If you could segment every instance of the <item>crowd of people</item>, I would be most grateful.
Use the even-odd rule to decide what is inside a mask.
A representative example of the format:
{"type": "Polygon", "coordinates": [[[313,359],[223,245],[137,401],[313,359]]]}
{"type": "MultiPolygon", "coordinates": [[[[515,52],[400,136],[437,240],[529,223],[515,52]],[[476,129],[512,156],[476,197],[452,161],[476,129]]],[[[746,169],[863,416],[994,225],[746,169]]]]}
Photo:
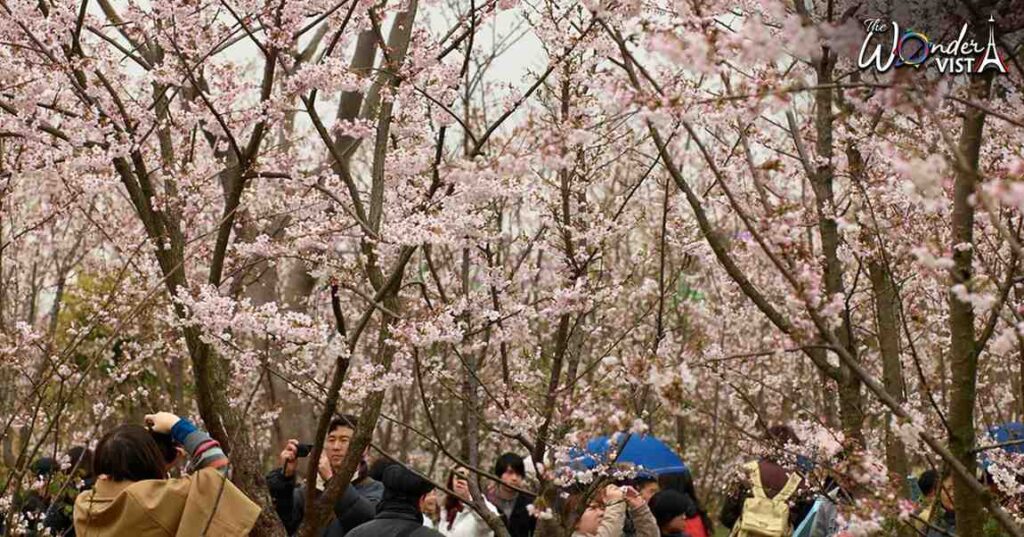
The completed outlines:
{"type": "MultiPolygon", "coordinates": [[[[537,499],[530,490],[526,460],[513,452],[498,456],[489,479],[476,479],[488,471],[457,466],[451,469],[442,483],[436,483],[401,462],[381,455],[371,462],[366,451],[344,494],[334,502],[331,519],[321,534],[325,537],[491,537],[501,524],[511,537],[531,537],[549,510],[569,526],[573,537],[712,537],[716,526],[699,500],[690,471],[676,471],[655,475],[640,469],[624,480],[600,479],[559,490],[552,505],[537,499]]],[[[229,461],[218,442],[186,420],[165,412],[146,416],[146,425],[121,425],[104,435],[93,450],[75,446],[58,460],[44,457],[31,466],[38,484],[15,503],[14,509],[22,515],[12,534],[104,536],[135,535],[139,536],[248,535],[261,509],[229,480],[229,461]]],[[[827,537],[839,534],[838,508],[853,497],[836,476],[813,471],[785,453],[798,440],[789,427],[775,426],[764,437],[765,453],[744,465],[727,488],[718,522],[735,537],[827,537]]],[[[299,478],[298,461],[309,456],[312,446],[288,439],[266,479],[273,505],[289,536],[296,533],[307,514],[307,498],[318,498],[341,469],[357,426],[357,417],[343,414],[331,421],[315,476],[299,478]]],[[[915,479],[920,508],[913,518],[919,533],[931,537],[954,534],[955,524],[950,480],[930,469],[915,479]]],[[[9,518],[0,513],[0,525],[9,518]]]]}

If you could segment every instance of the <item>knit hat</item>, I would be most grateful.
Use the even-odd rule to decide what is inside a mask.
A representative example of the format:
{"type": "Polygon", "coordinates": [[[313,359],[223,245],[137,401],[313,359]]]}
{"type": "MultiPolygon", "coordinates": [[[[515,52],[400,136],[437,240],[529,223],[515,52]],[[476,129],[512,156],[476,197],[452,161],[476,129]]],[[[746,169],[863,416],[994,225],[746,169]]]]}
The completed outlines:
{"type": "Polygon", "coordinates": [[[690,517],[697,511],[696,506],[691,498],[687,495],[671,489],[667,489],[657,493],[650,499],[649,504],[650,509],[660,527],[662,527],[678,516],[690,517]]]}
{"type": "Polygon", "coordinates": [[[433,483],[400,464],[393,464],[384,470],[382,479],[385,489],[384,495],[385,499],[402,500],[414,502],[435,488],[433,483]]]}

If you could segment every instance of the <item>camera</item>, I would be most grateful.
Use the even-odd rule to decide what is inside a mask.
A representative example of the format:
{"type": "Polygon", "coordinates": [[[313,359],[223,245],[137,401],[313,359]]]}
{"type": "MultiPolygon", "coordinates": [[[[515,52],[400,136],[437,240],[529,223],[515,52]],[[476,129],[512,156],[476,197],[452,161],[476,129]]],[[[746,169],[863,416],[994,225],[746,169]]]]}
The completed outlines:
{"type": "Polygon", "coordinates": [[[313,449],[313,444],[305,443],[301,443],[297,445],[296,456],[298,458],[303,458],[309,456],[313,449]]]}
{"type": "Polygon", "coordinates": [[[177,447],[180,445],[173,441],[172,436],[169,434],[153,432],[150,428],[149,433],[156,443],[166,465],[173,465],[177,459],[178,455],[177,447]]]}

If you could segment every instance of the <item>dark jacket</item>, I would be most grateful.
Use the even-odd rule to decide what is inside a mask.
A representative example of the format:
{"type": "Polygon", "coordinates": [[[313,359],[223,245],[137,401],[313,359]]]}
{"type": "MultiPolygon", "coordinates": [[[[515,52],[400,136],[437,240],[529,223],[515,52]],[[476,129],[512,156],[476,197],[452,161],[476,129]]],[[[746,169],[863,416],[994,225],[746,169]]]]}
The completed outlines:
{"type": "Polygon", "coordinates": [[[347,537],[443,537],[441,533],[423,525],[423,515],[412,505],[405,501],[384,500],[379,506],[379,511],[373,520],[362,525],[349,532],[347,537]]]}
{"type": "MultiPolygon", "coordinates": [[[[740,518],[745,500],[753,495],[746,474],[743,479],[731,485],[721,511],[720,520],[726,527],[731,529],[740,518]]],[[[783,489],[789,477],[789,471],[776,463],[763,459],[758,462],[762,485],[768,498],[773,497],[783,489]]],[[[791,499],[790,516],[790,523],[793,528],[797,527],[809,511],[813,504],[813,498],[807,497],[806,488],[802,485],[791,499]]]]}
{"type": "MultiPolygon", "coordinates": [[[[349,530],[372,519],[383,494],[383,484],[370,478],[364,478],[360,481],[348,487],[343,495],[334,505],[334,517],[322,534],[325,537],[340,537],[346,535],[349,530]]],[[[278,468],[267,474],[267,483],[275,508],[289,535],[295,534],[304,517],[305,508],[306,486],[297,482],[294,476],[290,478],[284,476],[282,469],[278,468]]]]}
{"type": "Polygon", "coordinates": [[[933,526],[928,528],[927,537],[946,537],[950,535],[956,535],[956,521],[955,512],[943,510],[932,522],[933,526]]]}
{"type": "Polygon", "coordinates": [[[90,477],[84,479],[80,487],[76,489],[69,487],[67,488],[71,490],[65,490],[65,497],[53,501],[47,511],[44,521],[44,527],[48,528],[52,535],[63,537],[75,537],[76,533],[73,524],[73,510],[75,498],[79,492],[90,490],[95,485],[95,478],[90,477]]]}
{"type": "Polygon", "coordinates": [[[492,490],[488,498],[498,509],[502,521],[508,530],[511,537],[531,537],[535,531],[536,523],[536,518],[530,515],[527,507],[532,504],[535,499],[535,496],[519,493],[516,497],[510,514],[506,514],[505,509],[502,508],[502,500],[496,495],[496,490],[492,490]]]}

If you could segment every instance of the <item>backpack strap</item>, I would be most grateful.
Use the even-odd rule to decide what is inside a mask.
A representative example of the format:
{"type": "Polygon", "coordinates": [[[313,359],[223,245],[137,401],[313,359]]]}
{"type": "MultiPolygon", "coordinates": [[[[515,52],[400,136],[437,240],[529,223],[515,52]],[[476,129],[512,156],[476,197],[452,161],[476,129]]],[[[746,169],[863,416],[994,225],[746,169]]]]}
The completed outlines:
{"type": "Polygon", "coordinates": [[[822,499],[818,497],[813,504],[810,510],[793,533],[793,537],[808,537],[811,532],[811,528],[822,501],[822,499]]]}
{"type": "Polygon", "coordinates": [[[763,486],[758,461],[751,461],[744,465],[744,467],[747,471],[751,480],[752,492],[755,498],[767,498],[763,486]]]}
{"type": "Polygon", "coordinates": [[[782,502],[788,501],[790,497],[794,494],[802,481],[802,478],[798,476],[795,472],[790,474],[784,487],[773,499],[782,502]]]}

